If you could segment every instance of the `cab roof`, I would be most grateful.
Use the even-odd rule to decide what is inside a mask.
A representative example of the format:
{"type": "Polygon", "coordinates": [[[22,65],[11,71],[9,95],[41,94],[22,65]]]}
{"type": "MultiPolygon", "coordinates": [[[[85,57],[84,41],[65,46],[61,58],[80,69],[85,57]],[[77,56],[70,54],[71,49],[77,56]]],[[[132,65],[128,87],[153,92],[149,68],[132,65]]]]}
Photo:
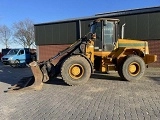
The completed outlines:
{"type": "Polygon", "coordinates": [[[119,22],[120,20],[119,19],[107,18],[99,18],[94,20],[95,22],[107,20],[108,21],[115,21],[119,22]]]}

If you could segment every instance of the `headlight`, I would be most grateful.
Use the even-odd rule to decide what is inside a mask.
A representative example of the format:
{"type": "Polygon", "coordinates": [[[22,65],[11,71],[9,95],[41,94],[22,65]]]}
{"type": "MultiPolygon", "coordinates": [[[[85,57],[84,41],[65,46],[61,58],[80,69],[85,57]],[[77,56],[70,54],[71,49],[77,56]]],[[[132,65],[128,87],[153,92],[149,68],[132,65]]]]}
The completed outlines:
{"type": "Polygon", "coordinates": [[[12,60],[12,57],[9,57],[8,60],[12,60]]]}

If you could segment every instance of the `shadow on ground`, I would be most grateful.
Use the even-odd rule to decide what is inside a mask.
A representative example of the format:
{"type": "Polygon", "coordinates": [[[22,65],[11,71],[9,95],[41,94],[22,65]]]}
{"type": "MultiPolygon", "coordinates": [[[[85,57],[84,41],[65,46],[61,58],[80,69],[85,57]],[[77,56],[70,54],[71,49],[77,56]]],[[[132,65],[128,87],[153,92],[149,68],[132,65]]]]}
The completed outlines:
{"type": "MultiPolygon", "coordinates": [[[[90,78],[93,78],[97,80],[109,80],[113,81],[111,80],[116,81],[126,81],[124,80],[123,80],[118,76],[115,75],[114,77],[114,74],[110,73],[112,74],[108,74],[94,73],[96,74],[92,74],[90,78]]],[[[69,86],[63,81],[64,80],[60,77],[56,78],[52,78],[47,82],[45,83],[47,84],[51,84],[58,85],[69,86]]]]}
{"type": "Polygon", "coordinates": [[[99,79],[108,80],[121,81],[126,81],[122,79],[118,76],[118,75],[114,73],[113,74],[111,73],[107,73],[105,74],[99,73],[98,72],[93,74],[92,73],[91,78],[99,79]]]}
{"type": "Polygon", "coordinates": [[[63,78],[62,80],[59,76],[58,78],[52,78],[47,82],[44,84],[50,84],[59,85],[68,86],[63,80],[63,78]]]}
{"type": "Polygon", "coordinates": [[[24,77],[28,77],[32,75],[31,72],[30,68],[26,67],[22,68],[14,68],[8,65],[3,65],[1,62],[0,67],[0,82],[6,83],[12,85],[16,83],[18,82],[16,81],[18,81],[24,77]]]}
{"type": "Polygon", "coordinates": [[[159,85],[160,85],[160,77],[149,77],[150,79],[154,81],[159,85]]]}

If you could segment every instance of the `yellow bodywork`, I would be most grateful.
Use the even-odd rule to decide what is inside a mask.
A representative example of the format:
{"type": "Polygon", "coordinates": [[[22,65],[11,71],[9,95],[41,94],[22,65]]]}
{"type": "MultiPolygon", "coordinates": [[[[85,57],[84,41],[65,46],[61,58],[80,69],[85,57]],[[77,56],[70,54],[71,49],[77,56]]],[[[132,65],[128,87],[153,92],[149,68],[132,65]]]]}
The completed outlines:
{"type": "Polygon", "coordinates": [[[87,45],[86,48],[86,55],[88,59],[90,59],[93,64],[94,62],[94,52],[95,54],[94,49],[94,41],[92,40],[90,40],[87,45]]]}
{"type": "MultiPolygon", "coordinates": [[[[132,55],[137,55],[141,57],[144,60],[145,64],[151,63],[157,61],[157,55],[150,55],[149,53],[148,42],[146,41],[135,40],[123,39],[118,39],[113,50],[114,51],[101,51],[103,50],[96,51],[94,49],[94,40],[90,40],[86,48],[86,54],[87,58],[89,58],[94,65],[97,64],[99,64],[100,67],[99,67],[98,71],[105,72],[107,72],[113,70],[117,70],[117,66],[113,62],[113,60],[116,60],[117,65],[119,65],[125,60],[125,56],[132,55]],[[95,57],[99,57],[100,59],[101,60],[95,63],[95,57]]],[[[131,73],[133,70],[134,72],[134,66],[133,64],[130,68],[131,73]]]]}
{"type": "Polygon", "coordinates": [[[126,39],[118,39],[118,40],[117,44],[118,42],[117,46],[118,44],[117,48],[124,47],[131,49],[138,49],[144,53],[147,54],[149,54],[148,43],[147,41],[134,40],[126,39]]]}
{"type": "Polygon", "coordinates": [[[147,41],[133,40],[123,39],[119,39],[118,42],[118,48],[124,47],[129,50],[134,50],[134,52],[138,52],[136,54],[140,52],[141,52],[145,55],[141,58],[144,60],[145,64],[151,63],[157,61],[157,55],[153,55],[149,54],[148,42],[147,41]]]}

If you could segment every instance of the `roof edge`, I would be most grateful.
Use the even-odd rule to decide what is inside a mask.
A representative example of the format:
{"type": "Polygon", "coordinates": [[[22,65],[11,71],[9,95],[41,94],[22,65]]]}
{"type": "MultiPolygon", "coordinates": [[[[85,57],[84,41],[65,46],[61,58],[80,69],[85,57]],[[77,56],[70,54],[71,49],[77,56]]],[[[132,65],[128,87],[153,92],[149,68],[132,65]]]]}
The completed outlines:
{"type": "Polygon", "coordinates": [[[34,26],[46,25],[58,23],[63,23],[71,21],[69,22],[75,22],[79,20],[90,20],[102,17],[111,17],[120,16],[129,15],[138,14],[151,13],[156,12],[160,12],[160,6],[156,6],[158,7],[153,7],[141,8],[135,9],[125,10],[113,12],[109,12],[105,13],[95,14],[95,16],[91,16],[78,18],[74,18],[63,20],[56,21],[44,23],[34,24],[34,26]]]}
{"type": "Polygon", "coordinates": [[[156,12],[160,12],[160,6],[155,6],[157,7],[152,7],[140,8],[134,9],[124,10],[112,12],[102,13],[96,14],[95,16],[111,15],[125,15],[138,14],[149,13],[156,12]]]}

